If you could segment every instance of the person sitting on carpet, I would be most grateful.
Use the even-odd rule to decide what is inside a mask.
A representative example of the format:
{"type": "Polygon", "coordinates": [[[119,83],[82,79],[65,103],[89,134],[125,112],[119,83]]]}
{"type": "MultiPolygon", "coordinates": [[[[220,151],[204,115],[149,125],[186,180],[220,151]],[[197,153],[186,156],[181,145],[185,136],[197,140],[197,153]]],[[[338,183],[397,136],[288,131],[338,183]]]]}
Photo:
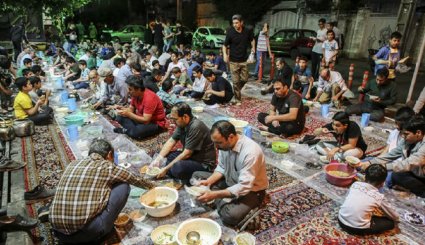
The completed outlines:
{"type": "Polygon", "coordinates": [[[403,140],[391,151],[381,156],[376,157],[366,162],[362,162],[359,164],[363,170],[371,164],[375,164],[376,163],[385,165],[387,169],[393,171],[391,178],[392,184],[406,189],[412,192],[416,195],[423,198],[425,197],[425,119],[421,116],[413,116],[403,127],[402,134],[403,140]],[[401,160],[396,160],[401,157],[401,160]]]}
{"type": "Polygon", "coordinates": [[[208,105],[223,104],[228,103],[233,98],[234,94],[232,87],[232,85],[224,78],[220,75],[220,76],[215,74],[213,70],[209,69],[205,69],[203,73],[204,77],[208,80],[207,81],[211,83],[211,89],[207,89],[204,94],[204,103],[208,105]]]}
{"type": "Polygon", "coordinates": [[[363,113],[370,113],[370,120],[379,122],[383,120],[385,115],[385,108],[396,103],[397,99],[397,90],[395,82],[388,80],[389,70],[385,67],[378,70],[376,76],[376,81],[372,81],[368,82],[365,88],[359,87],[358,89],[359,93],[366,94],[365,101],[355,105],[348,106],[345,110],[347,114],[352,115],[360,115],[363,113]]]}
{"type": "Polygon", "coordinates": [[[295,83],[299,83],[301,85],[302,89],[302,98],[307,100],[311,98],[311,88],[312,90],[314,80],[311,72],[310,68],[307,67],[308,61],[307,57],[301,56],[299,59],[298,63],[298,67],[295,68],[294,73],[291,80],[291,89],[293,88],[295,83]]]}
{"type": "Polygon", "coordinates": [[[114,222],[125,205],[130,192],[130,188],[129,184],[142,188],[149,189],[153,188],[155,184],[138,176],[123,168],[117,166],[113,163],[114,155],[114,150],[110,143],[103,139],[95,139],[91,144],[89,150],[89,156],[81,160],[76,160],[70,163],[66,168],[58,184],[55,195],[50,208],[49,220],[59,241],[69,244],[80,244],[84,243],[91,244],[98,242],[105,238],[114,229],[114,222]]]}
{"type": "Polygon", "coordinates": [[[200,179],[199,185],[208,186],[212,190],[204,191],[197,199],[199,202],[207,203],[214,200],[218,214],[223,222],[228,225],[236,226],[254,209],[259,207],[264,200],[269,183],[266,171],[265,157],[261,148],[258,144],[251,139],[245,136],[237,134],[235,128],[230,122],[222,120],[214,123],[210,131],[212,141],[219,150],[218,157],[218,165],[213,173],[200,171],[193,173],[192,178],[197,180],[200,179]]]}
{"type": "Polygon", "coordinates": [[[205,91],[207,90],[210,85],[210,84],[207,80],[203,75],[202,72],[202,68],[199,66],[195,66],[193,69],[193,74],[194,78],[195,78],[193,83],[192,90],[189,92],[189,96],[192,98],[197,99],[201,99],[204,95],[205,91]]]}
{"type": "Polygon", "coordinates": [[[105,68],[99,68],[98,71],[99,79],[107,84],[107,98],[106,104],[113,105],[119,104],[120,105],[126,105],[128,102],[128,95],[129,93],[127,84],[125,82],[123,83],[119,82],[113,75],[113,71],[109,68],[107,67],[103,67],[105,68]]]}
{"type": "Polygon", "coordinates": [[[179,102],[177,101],[179,101],[174,93],[172,93],[173,85],[172,81],[170,80],[165,80],[162,84],[161,90],[160,90],[156,93],[161,100],[166,111],[167,116],[170,113],[173,106],[179,102]]]}
{"type": "Polygon", "coordinates": [[[188,91],[192,88],[192,81],[185,71],[183,74],[179,67],[174,67],[172,70],[172,74],[173,74],[175,78],[173,82],[174,87],[172,91],[176,94],[184,95],[183,94],[188,91]]]}
{"type": "Polygon", "coordinates": [[[86,101],[90,101],[90,104],[92,104],[92,108],[97,110],[98,109],[104,108],[105,104],[108,100],[108,93],[107,84],[103,81],[100,80],[98,72],[95,70],[91,70],[88,77],[91,83],[90,87],[92,88],[93,95],[85,100],[86,101]]]}
{"type": "Polygon", "coordinates": [[[76,80],[73,83],[75,89],[85,89],[89,88],[89,82],[88,84],[89,78],[89,73],[90,71],[87,67],[87,62],[84,60],[79,60],[78,62],[79,68],[81,71],[80,77],[76,80]]]}
{"type": "Polygon", "coordinates": [[[351,92],[346,85],[345,81],[342,77],[340,73],[336,71],[332,71],[328,69],[323,69],[320,73],[319,79],[319,83],[316,96],[313,101],[317,101],[321,103],[327,103],[331,102],[338,106],[339,102],[343,100],[343,95],[347,97],[351,97],[351,94],[345,92],[351,92]]]}
{"type": "Polygon", "coordinates": [[[157,158],[152,162],[151,166],[159,166],[162,161],[166,159],[166,167],[163,168],[161,173],[156,177],[161,178],[168,173],[171,177],[183,180],[187,183],[191,177],[193,172],[200,171],[210,172],[215,168],[216,154],[215,147],[209,136],[209,128],[200,120],[194,117],[190,107],[187,103],[180,102],[173,106],[170,115],[170,119],[174,121],[177,126],[177,128],[170,139],[166,143],[160,152],[157,158]],[[183,151],[171,151],[180,140],[183,146],[183,151]]]}
{"type": "Polygon", "coordinates": [[[293,72],[292,68],[288,65],[286,63],[283,59],[284,58],[280,58],[276,60],[276,68],[277,68],[274,79],[268,81],[267,86],[267,88],[261,90],[260,93],[263,95],[274,92],[273,85],[274,81],[280,80],[286,83],[290,86],[291,80],[292,74],[293,76],[293,72]]]}
{"type": "Polygon", "coordinates": [[[126,80],[131,98],[131,102],[129,107],[118,106],[114,106],[118,113],[117,119],[115,120],[121,124],[122,128],[114,128],[115,133],[127,134],[130,138],[141,139],[155,135],[164,130],[166,122],[165,117],[165,111],[160,98],[155,93],[144,87],[141,77],[131,75],[126,80]]]}
{"type": "Polygon", "coordinates": [[[356,235],[361,235],[378,234],[393,229],[395,225],[395,222],[399,222],[399,216],[395,210],[388,205],[388,201],[385,199],[384,194],[379,193],[379,189],[383,187],[387,174],[387,170],[381,165],[377,164],[373,164],[367,167],[365,177],[365,182],[356,181],[350,188],[347,196],[339,211],[338,218],[338,222],[342,229],[351,234],[356,235]],[[381,215],[383,211],[384,216],[381,215]]]}
{"type": "Polygon", "coordinates": [[[305,124],[305,114],[301,96],[297,93],[290,89],[288,84],[280,80],[276,80],[273,84],[275,92],[271,101],[271,109],[269,113],[260,112],[258,115],[258,121],[264,125],[259,127],[260,130],[267,131],[279,135],[284,134],[286,137],[301,133],[303,131],[305,124]]]}
{"type": "Polygon", "coordinates": [[[349,120],[349,115],[344,112],[337,112],[333,117],[333,122],[325,125],[321,128],[316,129],[313,133],[316,135],[333,133],[332,134],[337,141],[335,142],[325,142],[327,143],[320,142],[316,147],[317,151],[322,155],[326,155],[330,161],[331,160],[336,157],[339,158],[344,158],[348,156],[353,156],[359,158],[363,158],[367,148],[367,145],[364,140],[360,128],[357,123],[349,120]]]}
{"type": "Polygon", "coordinates": [[[162,79],[162,75],[160,70],[158,69],[153,69],[150,76],[147,76],[143,81],[144,87],[154,92],[155,93],[157,93],[159,90],[158,84],[160,83],[162,79]]]}
{"type": "Polygon", "coordinates": [[[52,110],[41,110],[40,107],[44,105],[46,100],[45,95],[41,96],[36,102],[34,106],[31,99],[29,94],[33,88],[30,80],[24,77],[20,77],[15,80],[15,85],[19,90],[19,92],[15,98],[14,102],[15,118],[19,120],[25,119],[29,119],[34,122],[35,125],[46,125],[50,123],[53,117],[53,114],[52,110]]]}

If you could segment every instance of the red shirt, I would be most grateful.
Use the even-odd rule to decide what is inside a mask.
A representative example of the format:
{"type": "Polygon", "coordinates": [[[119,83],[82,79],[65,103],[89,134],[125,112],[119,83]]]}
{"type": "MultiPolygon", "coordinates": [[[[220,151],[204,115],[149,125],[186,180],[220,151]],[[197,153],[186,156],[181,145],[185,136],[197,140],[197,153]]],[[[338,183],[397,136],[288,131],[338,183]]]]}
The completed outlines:
{"type": "Polygon", "coordinates": [[[131,104],[135,109],[135,113],[139,116],[143,116],[143,114],[152,114],[151,123],[155,123],[162,128],[165,128],[166,121],[165,118],[166,117],[164,108],[162,102],[158,96],[155,93],[148,89],[145,89],[144,94],[142,100],[137,97],[132,97],[131,100],[131,104]]]}

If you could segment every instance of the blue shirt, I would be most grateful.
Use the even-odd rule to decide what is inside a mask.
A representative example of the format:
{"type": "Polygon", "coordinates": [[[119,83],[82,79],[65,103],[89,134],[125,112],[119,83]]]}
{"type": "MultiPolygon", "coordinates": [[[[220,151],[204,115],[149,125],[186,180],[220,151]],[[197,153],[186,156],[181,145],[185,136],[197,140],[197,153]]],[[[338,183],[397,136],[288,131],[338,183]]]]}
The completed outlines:
{"type": "Polygon", "coordinates": [[[294,72],[295,77],[296,75],[296,80],[301,82],[301,84],[307,84],[309,83],[309,79],[312,75],[310,68],[306,67],[306,69],[304,70],[300,70],[302,69],[298,66],[296,66],[294,72]]]}
{"type": "Polygon", "coordinates": [[[192,78],[193,74],[193,69],[197,66],[201,66],[198,62],[194,61],[192,63],[187,70],[187,73],[190,78],[192,78]]]}
{"type": "Polygon", "coordinates": [[[218,66],[217,69],[223,71],[223,72],[227,72],[227,68],[226,64],[221,56],[216,56],[216,58],[214,60],[214,65],[217,65],[218,66]]]}
{"type": "MultiPolygon", "coordinates": [[[[385,67],[389,69],[395,69],[399,60],[400,60],[400,51],[399,49],[397,53],[393,53],[391,58],[393,65],[393,67],[390,67],[386,64],[376,64],[375,67],[375,76],[379,69],[381,69],[385,67]]],[[[379,59],[385,60],[389,60],[389,58],[391,50],[389,46],[389,45],[382,47],[375,56],[379,59]]]]}

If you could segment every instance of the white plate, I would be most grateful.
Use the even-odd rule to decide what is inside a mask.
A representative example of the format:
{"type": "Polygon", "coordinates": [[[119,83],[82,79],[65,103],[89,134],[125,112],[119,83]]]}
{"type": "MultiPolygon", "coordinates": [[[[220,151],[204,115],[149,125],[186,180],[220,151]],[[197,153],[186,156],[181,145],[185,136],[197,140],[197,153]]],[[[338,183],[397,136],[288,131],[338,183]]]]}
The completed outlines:
{"type": "Polygon", "coordinates": [[[421,214],[418,213],[406,212],[404,216],[404,219],[409,223],[416,226],[425,226],[425,216],[421,214]],[[417,218],[411,217],[412,214],[416,214],[418,216],[417,218]],[[419,224],[413,222],[415,222],[422,222],[419,224]]]}
{"type": "Polygon", "coordinates": [[[329,163],[329,159],[328,161],[327,156],[320,156],[319,158],[321,162],[326,164],[329,163]]]}
{"type": "Polygon", "coordinates": [[[368,126],[363,129],[367,132],[372,132],[374,129],[374,127],[370,126],[368,126]]]}
{"type": "Polygon", "coordinates": [[[191,195],[196,197],[202,195],[200,194],[204,191],[208,191],[210,189],[206,186],[193,186],[189,187],[185,185],[184,187],[185,187],[186,192],[187,192],[191,195]]]}

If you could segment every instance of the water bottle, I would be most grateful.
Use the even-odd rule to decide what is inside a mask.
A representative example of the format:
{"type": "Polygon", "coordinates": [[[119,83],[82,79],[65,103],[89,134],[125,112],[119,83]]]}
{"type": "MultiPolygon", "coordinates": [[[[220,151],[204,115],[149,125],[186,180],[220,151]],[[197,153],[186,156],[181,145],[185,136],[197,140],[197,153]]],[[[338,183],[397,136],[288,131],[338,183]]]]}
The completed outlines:
{"type": "Polygon", "coordinates": [[[249,138],[252,138],[252,127],[248,125],[249,126],[245,126],[244,129],[244,135],[249,138]]]}
{"type": "Polygon", "coordinates": [[[118,161],[119,163],[118,158],[118,153],[114,151],[114,161],[115,165],[118,165],[118,161]]]}

